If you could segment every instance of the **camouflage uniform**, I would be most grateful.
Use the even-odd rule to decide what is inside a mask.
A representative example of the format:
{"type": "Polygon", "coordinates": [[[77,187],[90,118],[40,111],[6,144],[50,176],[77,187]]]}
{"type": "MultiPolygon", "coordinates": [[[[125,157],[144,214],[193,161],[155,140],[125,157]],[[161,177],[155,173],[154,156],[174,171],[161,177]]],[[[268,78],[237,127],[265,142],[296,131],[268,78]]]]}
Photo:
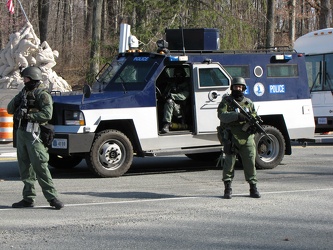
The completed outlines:
{"type": "MultiPolygon", "coordinates": [[[[225,98],[233,98],[229,96],[224,97],[218,108],[218,118],[220,119],[222,127],[231,131],[232,135],[232,142],[237,152],[241,157],[246,181],[251,184],[257,184],[255,163],[256,149],[254,139],[254,134],[250,134],[242,130],[242,128],[246,122],[245,121],[241,122],[238,121],[238,112],[235,111],[235,108],[228,103],[225,98]]],[[[226,154],[225,157],[223,167],[223,181],[232,181],[234,177],[234,167],[236,159],[236,154],[226,154]]],[[[246,110],[248,110],[255,115],[254,105],[250,99],[245,97],[239,104],[246,110]]]]}
{"type": "Polygon", "coordinates": [[[173,116],[180,118],[182,117],[181,110],[181,103],[185,104],[184,103],[189,96],[190,92],[190,88],[188,82],[185,81],[186,72],[185,72],[184,68],[179,67],[174,69],[174,81],[168,84],[163,94],[165,98],[163,121],[164,125],[160,133],[168,133],[170,125],[172,121],[173,116]]]}
{"type": "Polygon", "coordinates": [[[34,89],[30,90],[24,87],[21,92],[14,97],[9,103],[7,107],[7,112],[10,114],[14,114],[14,145],[17,149],[17,154],[20,176],[24,184],[23,193],[23,201],[13,204],[13,207],[19,208],[26,207],[32,207],[36,196],[35,185],[36,180],[37,180],[42,189],[43,194],[52,207],[53,205],[58,209],[62,208],[63,204],[57,199],[57,194],[48,166],[49,156],[47,147],[45,147],[43,143],[38,137],[38,133],[26,132],[28,121],[34,122],[40,124],[46,124],[52,117],[53,107],[51,95],[46,90],[43,84],[38,83],[34,89]],[[26,101],[27,114],[22,117],[19,122],[18,118],[18,114],[22,108],[22,102],[26,101]]]}
{"type": "Polygon", "coordinates": [[[261,198],[256,186],[257,181],[255,164],[256,152],[256,147],[254,139],[254,132],[253,127],[247,124],[247,118],[237,107],[235,108],[232,103],[233,99],[250,115],[256,117],[257,115],[252,101],[244,96],[243,92],[245,91],[247,87],[244,78],[240,77],[234,77],[230,88],[232,91],[231,96],[224,96],[217,110],[220,121],[220,128],[218,128],[218,134],[223,130],[223,135],[219,135],[219,140],[221,137],[227,140],[222,142],[225,143],[224,148],[225,158],[223,162],[223,180],[225,185],[224,198],[231,199],[232,195],[231,183],[234,177],[234,167],[236,159],[236,154],[240,155],[242,162],[246,181],[250,184],[250,197],[255,198],[261,198]],[[226,145],[231,145],[227,151],[226,145]]]}
{"type": "Polygon", "coordinates": [[[189,88],[188,83],[185,82],[177,84],[178,83],[172,83],[168,86],[167,91],[167,92],[171,90],[171,92],[164,106],[164,113],[163,122],[170,123],[171,123],[173,115],[174,116],[179,116],[180,114],[179,109],[180,111],[180,106],[177,102],[181,101],[185,101],[188,98],[189,94],[189,88]]]}

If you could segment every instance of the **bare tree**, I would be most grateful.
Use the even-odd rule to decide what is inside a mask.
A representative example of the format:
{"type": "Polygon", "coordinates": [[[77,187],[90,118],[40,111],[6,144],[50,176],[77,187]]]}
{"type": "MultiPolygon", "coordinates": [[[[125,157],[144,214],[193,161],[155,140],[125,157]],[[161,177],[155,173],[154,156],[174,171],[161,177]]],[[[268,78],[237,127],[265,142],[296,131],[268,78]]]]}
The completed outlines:
{"type": "Polygon", "coordinates": [[[321,0],[321,6],[319,16],[319,28],[322,29],[330,27],[331,19],[331,5],[330,0],[321,0]]]}
{"type": "Polygon", "coordinates": [[[275,21],[275,17],[274,13],[275,9],[275,0],[267,0],[267,34],[266,47],[273,47],[274,45],[274,41],[275,35],[274,37],[275,21]]]}
{"type": "Polygon", "coordinates": [[[40,39],[41,43],[47,40],[48,30],[48,23],[49,11],[50,1],[48,0],[38,0],[38,9],[39,23],[39,27],[40,39]]]}
{"type": "Polygon", "coordinates": [[[89,78],[91,78],[98,73],[99,69],[100,55],[101,30],[101,22],[102,6],[103,0],[93,0],[93,12],[92,33],[92,37],[90,55],[90,67],[89,78]]]}
{"type": "Polygon", "coordinates": [[[84,7],[85,7],[84,13],[85,13],[84,23],[84,27],[85,37],[89,37],[90,35],[91,30],[92,18],[93,8],[94,0],[85,0],[86,4],[84,7]]]}
{"type": "Polygon", "coordinates": [[[293,47],[295,39],[295,35],[296,15],[296,0],[290,0],[288,4],[289,6],[289,38],[290,46],[293,47]]]}

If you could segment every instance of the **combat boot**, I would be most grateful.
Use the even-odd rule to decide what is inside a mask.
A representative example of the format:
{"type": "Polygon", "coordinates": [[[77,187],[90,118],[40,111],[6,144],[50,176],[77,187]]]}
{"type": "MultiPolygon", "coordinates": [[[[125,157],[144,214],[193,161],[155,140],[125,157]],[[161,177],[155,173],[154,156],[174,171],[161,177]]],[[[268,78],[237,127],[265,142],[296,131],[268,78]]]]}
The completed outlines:
{"type": "Polygon", "coordinates": [[[260,198],[261,196],[258,190],[257,189],[256,184],[250,184],[250,197],[255,198],[260,198]]]}
{"type": "Polygon", "coordinates": [[[29,202],[25,200],[22,200],[18,202],[12,204],[12,208],[23,208],[34,207],[34,202],[29,202]]]}
{"type": "Polygon", "coordinates": [[[55,209],[59,210],[64,207],[64,205],[61,201],[56,198],[55,198],[51,200],[50,199],[49,203],[51,207],[55,207],[55,209]]]}
{"type": "Polygon", "coordinates": [[[232,198],[232,194],[231,181],[227,181],[225,182],[224,183],[225,187],[224,194],[224,199],[230,199],[232,198]]]}
{"type": "Polygon", "coordinates": [[[170,123],[166,122],[168,123],[165,123],[161,131],[161,133],[165,134],[163,133],[169,133],[170,123]]]}

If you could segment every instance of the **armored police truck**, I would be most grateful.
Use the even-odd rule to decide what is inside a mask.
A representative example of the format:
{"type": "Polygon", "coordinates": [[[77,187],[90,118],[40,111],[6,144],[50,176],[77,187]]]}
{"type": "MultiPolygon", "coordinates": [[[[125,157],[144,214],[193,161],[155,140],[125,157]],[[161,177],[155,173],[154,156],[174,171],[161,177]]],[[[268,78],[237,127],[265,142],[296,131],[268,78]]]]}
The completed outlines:
{"type": "Polygon", "coordinates": [[[190,30],[166,30],[166,40],[157,41],[158,47],[157,52],[143,52],[138,49],[121,52],[114,61],[106,65],[100,73],[91,93],[90,88],[85,85],[83,93],[69,95],[53,96],[54,104],[54,114],[51,122],[55,127],[55,137],[49,150],[50,156],[49,164],[56,168],[68,168],[75,167],[84,159],[91,170],[99,177],[117,177],[126,173],[131,166],[134,157],[185,155],[194,160],[215,160],[220,156],[222,148],[217,136],[216,129],[219,124],[217,116],[217,108],[223,96],[229,94],[232,77],[240,76],[245,78],[247,85],[246,96],[253,100],[263,122],[263,126],[269,137],[264,134],[256,134],[255,138],[257,149],[256,164],[257,168],[270,169],[279,165],[285,155],[291,155],[291,140],[313,139],[314,133],[314,123],[312,106],[309,91],[304,56],[289,50],[276,48],[276,49],[241,52],[231,51],[219,51],[218,31],[214,29],[194,29],[190,30]],[[165,100],[164,89],[168,83],[174,81],[173,71],[179,67],[184,69],[184,80],[189,84],[190,96],[180,104],[181,114],[173,118],[169,133],[160,133],[163,126],[163,113],[165,100]]]}

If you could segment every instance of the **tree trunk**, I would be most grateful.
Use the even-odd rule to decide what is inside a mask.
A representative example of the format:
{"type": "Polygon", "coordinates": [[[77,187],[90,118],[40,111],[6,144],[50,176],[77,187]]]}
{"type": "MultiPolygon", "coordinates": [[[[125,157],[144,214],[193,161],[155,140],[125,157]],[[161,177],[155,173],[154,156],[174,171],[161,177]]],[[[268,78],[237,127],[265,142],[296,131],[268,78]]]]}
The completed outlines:
{"type": "Polygon", "coordinates": [[[87,0],[86,12],[86,16],[84,25],[85,29],[84,28],[85,37],[89,37],[90,35],[91,28],[92,24],[92,16],[94,0],[87,0]]]}
{"type": "Polygon", "coordinates": [[[48,23],[49,11],[50,1],[48,0],[38,0],[38,7],[39,25],[40,41],[41,43],[47,40],[48,23]]]}
{"type": "Polygon", "coordinates": [[[101,22],[102,6],[103,0],[94,0],[93,3],[93,12],[92,33],[91,49],[90,56],[90,67],[89,80],[92,80],[94,76],[98,73],[99,69],[100,55],[101,30],[101,22]]]}
{"type": "Polygon", "coordinates": [[[294,44],[295,38],[295,34],[296,16],[296,0],[290,0],[289,3],[289,40],[290,46],[292,49],[294,44]]]}
{"type": "Polygon", "coordinates": [[[267,48],[272,47],[274,47],[274,41],[275,35],[274,37],[275,21],[275,17],[274,13],[275,7],[275,0],[267,0],[267,35],[266,46],[267,48]]]}
{"type": "Polygon", "coordinates": [[[330,27],[331,6],[330,1],[331,0],[321,0],[321,5],[319,17],[319,29],[322,29],[330,27]]]}

